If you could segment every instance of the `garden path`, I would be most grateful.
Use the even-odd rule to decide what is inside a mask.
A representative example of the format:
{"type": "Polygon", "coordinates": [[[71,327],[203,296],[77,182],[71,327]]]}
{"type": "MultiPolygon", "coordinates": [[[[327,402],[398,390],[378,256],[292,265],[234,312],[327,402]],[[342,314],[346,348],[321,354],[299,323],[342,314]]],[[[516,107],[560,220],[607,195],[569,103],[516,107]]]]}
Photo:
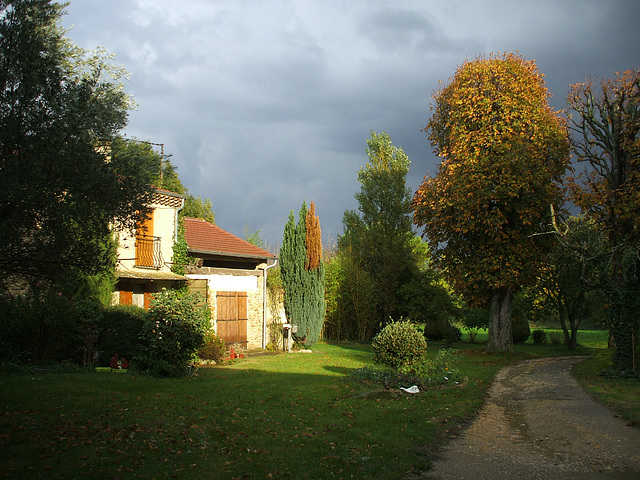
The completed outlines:
{"type": "Polygon", "coordinates": [[[423,474],[422,479],[460,480],[507,479],[531,480],[580,479],[640,479],[640,429],[629,426],[612,412],[595,401],[582,388],[571,374],[571,367],[583,359],[578,357],[564,357],[531,360],[504,368],[498,374],[490,390],[488,400],[477,418],[463,434],[441,450],[430,471],[423,474]]]}

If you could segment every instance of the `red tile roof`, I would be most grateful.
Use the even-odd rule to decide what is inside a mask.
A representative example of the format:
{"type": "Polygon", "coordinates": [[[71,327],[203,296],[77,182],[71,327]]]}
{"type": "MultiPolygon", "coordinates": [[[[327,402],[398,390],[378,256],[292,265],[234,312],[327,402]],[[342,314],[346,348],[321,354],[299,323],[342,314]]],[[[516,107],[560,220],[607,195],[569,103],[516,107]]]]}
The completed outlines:
{"type": "Polygon", "coordinates": [[[274,258],[274,255],[237,237],[215,225],[201,219],[185,217],[184,220],[186,241],[190,250],[200,253],[230,255],[232,256],[256,258],[274,258]]]}

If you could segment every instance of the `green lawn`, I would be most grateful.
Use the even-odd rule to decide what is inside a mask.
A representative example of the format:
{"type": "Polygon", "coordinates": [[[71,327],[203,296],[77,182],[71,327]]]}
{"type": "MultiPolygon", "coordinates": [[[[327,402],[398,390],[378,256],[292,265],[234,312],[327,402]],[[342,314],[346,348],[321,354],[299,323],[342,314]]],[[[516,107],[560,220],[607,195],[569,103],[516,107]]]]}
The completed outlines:
{"type": "MultiPolygon", "coordinates": [[[[496,370],[508,363],[536,355],[567,354],[561,346],[517,346],[513,354],[487,354],[480,345],[459,344],[461,369],[470,379],[465,385],[430,390],[414,395],[362,386],[348,377],[353,370],[372,363],[371,346],[317,344],[311,354],[289,354],[250,356],[233,365],[199,369],[197,376],[177,379],[157,379],[127,374],[96,373],[0,375],[0,477],[27,478],[269,478],[399,478],[428,469],[435,448],[460,429],[479,408],[496,370]]],[[[446,345],[430,342],[430,354],[446,345]]],[[[581,348],[582,354],[594,351],[581,348]]]]}

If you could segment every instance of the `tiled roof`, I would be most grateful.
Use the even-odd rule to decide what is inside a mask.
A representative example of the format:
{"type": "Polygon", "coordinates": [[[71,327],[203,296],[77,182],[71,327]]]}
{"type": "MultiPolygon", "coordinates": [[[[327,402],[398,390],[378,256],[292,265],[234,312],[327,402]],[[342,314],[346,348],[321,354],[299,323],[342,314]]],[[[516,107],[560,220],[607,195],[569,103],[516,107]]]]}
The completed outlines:
{"type": "Polygon", "coordinates": [[[192,218],[184,217],[185,235],[186,241],[190,251],[202,253],[213,254],[230,255],[239,257],[262,258],[273,258],[274,255],[248,242],[237,237],[215,225],[201,219],[192,218]]]}

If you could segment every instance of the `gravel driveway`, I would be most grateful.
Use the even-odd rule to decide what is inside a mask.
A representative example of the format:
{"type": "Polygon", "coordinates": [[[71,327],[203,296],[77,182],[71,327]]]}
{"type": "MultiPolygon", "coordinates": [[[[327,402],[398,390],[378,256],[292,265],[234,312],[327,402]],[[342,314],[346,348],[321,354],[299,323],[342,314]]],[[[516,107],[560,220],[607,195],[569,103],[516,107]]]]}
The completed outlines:
{"type": "Polygon", "coordinates": [[[640,429],[628,426],[612,412],[594,401],[580,386],[570,373],[571,367],[583,359],[575,357],[532,360],[504,368],[498,374],[489,392],[489,397],[478,417],[462,435],[441,449],[432,469],[421,477],[425,479],[459,480],[506,479],[640,479],[640,429]]]}

